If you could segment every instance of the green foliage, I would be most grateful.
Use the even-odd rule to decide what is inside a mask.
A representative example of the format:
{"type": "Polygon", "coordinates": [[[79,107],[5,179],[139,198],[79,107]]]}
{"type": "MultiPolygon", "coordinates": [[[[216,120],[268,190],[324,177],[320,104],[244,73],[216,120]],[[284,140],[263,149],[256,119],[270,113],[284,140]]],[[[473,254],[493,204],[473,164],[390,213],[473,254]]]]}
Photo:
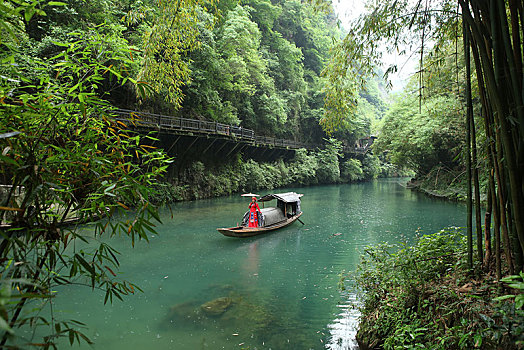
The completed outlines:
{"type": "Polygon", "coordinates": [[[325,135],[317,123],[323,112],[323,97],[320,91],[325,83],[318,75],[327,59],[332,36],[336,34],[336,27],[329,24],[334,18],[316,12],[306,3],[295,1],[250,0],[241,4],[232,2],[221,4],[222,16],[212,31],[204,29],[204,24],[211,20],[209,16],[201,15],[200,24],[200,47],[191,54],[191,83],[183,91],[185,97],[181,114],[201,117],[222,122],[229,122],[253,129],[257,134],[299,139],[320,143],[325,135]]]}
{"type": "Polygon", "coordinates": [[[185,58],[188,53],[198,47],[198,14],[201,6],[215,6],[215,0],[161,0],[157,5],[154,21],[145,33],[144,44],[144,54],[140,72],[137,79],[145,82],[140,91],[144,97],[146,92],[153,90],[158,93],[162,92],[167,100],[176,108],[180,107],[182,102],[182,86],[190,82],[190,74],[189,63],[185,58]]]}
{"type": "Polygon", "coordinates": [[[364,178],[371,179],[373,179],[378,178],[382,171],[381,167],[381,163],[378,157],[372,154],[367,153],[364,157],[364,158],[362,162],[362,167],[364,178]]]}
{"type": "Polygon", "coordinates": [[[509,288],[513,288],[518,293],[514,295],[512,294],[507,295],[494,299],[500,301],[514,298],[515,304],[515,309],[523,309],[524,303],[524,272],[520,272],[520,275],[514,275],[505,277],[501,279],[501,281],[507,283],[509,288]]]}
{"type": "Polygon", "coordinates": [[[126,125],[112,120],[110,104],[98,95],[99,84],[109,81],[121,86],[131,79],[124,74],[131,60],[131,52],[123,45],[115,45],[114,36],[104,26],[80,33],[68,33],[68,42],[53,44],[61,48],[55,56],[31,62],[34,71],[27,75],[23,65],[17,65],[19,57],[15,51],[3,50],[1,67],[4,75],[0,81],[0,155],[1,182],[8,189],[0,204],[1,235],[0,256],[2,272],[0,278],[0,327],[5,330],[0,341],[0,347],[15,345],[27,346],[26,341],[18,336],[18,327],[38,328],[44,339],[33,346],[45,348],[55,347],[58,338],[68,337],[70,342],[91,341],[78,329],[79,321],[63,321],[41,314],[41,308],[59,295],[54,289],[57,285],[82,284],[105,291],[105,303],[141,290],[132,283],[117,278],[118,252],[103,242],[89,251],[74,243],[94,237],[121,235],[129,238],[132,242],[147,238],[148,232],[154,232],[154,222],[159,220],[155,207],[149,204],[151,188],[165,171],[168,162],[164,154],[143,142],[148,139],[129,132],[126,125]],[[91,221],[102,217],[107,219],[94,223],[94,232],[86,234],[76,230],[76,226],[64,226],[71,221],[91,221]]]}
{"type": "Polygon", "coordinates": [[[420,237],[414,245],[391,245],[383,244],[365,249],[366,255],[361,256],[361,260],[356,281],[362,292],[363,301],[361,323],[358,336],[362,339],[368,337],[384,341],[384,348],[391,349],[404,346],[411,348],[423,346],[434,348],[434,340],[427,339],[429,333],[422,327],[432,327],[432,322],[425,322],[423,310],[431,306],[428,293],[430,283],[434,280],[444,278],[451,268],[455,267],[461,262],[454,254],[464,248],[463,240],[459,232],[454,229],[447,229],[435,234],[420,237]],[[375,314],[379,317],[375,320],[371,320],[375,314]]]}
{"type": "Polygon", "coordinates": [[[364,173],[362,169],[362,163],[357,159],[348,159],[348,160],[342,163],[340,173],[341,171],[341,177],[348,180],[353,182],[354,181],[362,180],[364,177],[364,173]]]}
{"type": "MultiPolygon", "coordinates": [[[[454,33],[457,25],[457,18],[454,14],[453,6],[450,1],[444,1],[439,4],[445,11],[431,11],[435,4],[431,2],[425,3],[422,7],[420,2],[400,1],[387,0],[370,4],[357,20],[353,21],[345,37],[335,45],[332,51],[332,57],[324,72],[329,82],[326,93],[326,115],[322,122],[325,129],[329,131],[337,130],[356,109],[360,91],[364,89],[369,78],[378,74],[376,67],[381,67],[385,47],[388,53],[403,54],[413,54],[406,49],[419,48],[420,37],[426,43],[431,41],[435,42],[437,47],[454,33]],[[428,23],[439,23],[429,27],[428,23]]],[[[388,74],[398,70],[397,66],[389,65],[384,75],[387,79],[388,74]]]]}
{"type": "Polygon", "coordinates": [[[334,139],[328,139],[325,148],[317,151],[318,167],[316,172],[318,179],[319,183],[334,183],[338,181],[340,177],[339,159],[340,153],[342,147],[342,143],[334,139]]]}
{"type": "MultiPolygon", "coordinates": [[[[321,5],[323,12],[318,12],[310,2],[253,0],[243,2],[206,0],[159,1],[73,0],[51,7],[35,0],[35,12],[45,11],[46,15],[31,19],[23,32],[15,36],[3,35],[2,42],[16,47],[16,60],[19,65],[28,71],[27,79],[37,79],[35,60],[51,58],[65,49],[57,44],[76,40],[69,35],[74,32],[81,36],[98,26],[100,32],[113,36],[109,48],[116,51],[123,47],[130,47],[132,52],[126,66],[126,73],[135,83],[117,84],[107,75],[99,82],[97,92],[108,94],[104,97],[117,107],[169,114],[178,114],[184,117],[213,120],[254,129],[257,134],[293,139],[320,144],[326,135],[318,124],[325,111],[323,90],[327,83],[320,73],[328,61],[333,39],[341,36],[331,6],[321,5]]],[[[347,133],[336,137],[350,144],[356,139],[369,134],[370,120],[382,113],[379,92],[372,86],[359,98],[357,116],[345,126],[347,133]]],[[[2,13],[7,28],[23,28],[23,23],[16,17],[12,20],[11,2],[5,2],[6,11],[2,13]]]]}
{"type": "Polygon", "coordinates": [[[491,329],[487,330],[490,335],[495,339],[499,341],[505,336],[510,335],[511,339],[518,347],[522,347],[524,343],[524,273],[520,271],[519,275],[513,275],[502,278],[501,281],[507,284],[508,288],[512,288],[512,293],[498,297],[494,299],[498,303],[496,308],[494,317],[500,317],[503,321],[497,323],[491,320],[491,329]]]}
{"type": "Polygon", "coordinates": [[[166,202],[221,196],[241,192],[253,192],[289,186],[305,186],[323,183],[335,183],[368,180],[381,175],[381,170],[383,166],[376,157],[369,155],[364,159],[372,159],[377,162],[372,172],[370,166],[364,167],[358,159],[349,159],[344,162],[339,161],[339,152],[341,145],[339,141],[331,140],[327,148],[313,152],[309,152],[305,149],[299,149],[292,160],[285,162],[281,159],[270,163],[260,163],[250,159],[244,160],[240,157],[217,167],[197,161],[188,166],[173,183],[164,183],[156,187],[155,202],[162,201],[166,202]]]}
{"type": "MultiPolygon", "coordinates": [[[[393,245],[383,244],[366,248],[357,272],[356,282],[361,291],[362,303],[360,328],[356,337],[367,344],[381,345],[385,349],[421,349],[425,348],[438,349],[493,349],[498,348],[515,349],[521,339],[522,313],[516,312],[515,303],[496,306],[492,303],[492,296],[496,290],[495,286],[490,287],[490,281],[482,281],[476,290],[470,283],[459,289],[464,283],[467,267],[465,256],[466,246],[465,236],[456,228],[447,228],[435,234],[417,237],[413,245],[401,244],[393,245]]],[[[509,299],[515,296],[511,296],[496,299],[509,299]]],[[[517,281],[521,277],[515,276],[517,281]]]]}
{"type": "Polygon", "coordinates": [[[224,24],[221,29],[221,34],[217,44],[217,48],[224,60],[222,67],[227,78],[225,82],[226,89],[232,93],[246,94],[248,96],[252,96],[255,92],[258,86],[266,86],[271,83],[267,79],[266,71],[267,69],[266,63],[262,58],[258,52],[260,45],[261,34],[256,23],[252,22],[249,17],[249,13],[247,9],[239,5],[235,9],[227,13],[224,24]]]}
{"type": "Polygon", "coordinates": [[[307,185],[314,184],[318,183],[316,172],[318,168],[318,160],[314,155],[308,154],[307,150],[303,149],[296,150],[294,161],[290,165],[290,171],[289,171],[291,183],[295,183],[299,185],[307,185]]]}
{"type": "Polygon", "coordinates": [[[413,169],[419,174],[426,174],[436,165],[440,163],[450,168],[459,165],[456,159],[463,146],[463,124],[459,118],[462,113],[458,99],[451,97],[439,96],[426,100],[419,112],[416,97],[401,95],[390,108],[385,117],[380,136],[377,140],[375,147],[377,151],[387,151],[389,160],[398,166],[413,169]]]}

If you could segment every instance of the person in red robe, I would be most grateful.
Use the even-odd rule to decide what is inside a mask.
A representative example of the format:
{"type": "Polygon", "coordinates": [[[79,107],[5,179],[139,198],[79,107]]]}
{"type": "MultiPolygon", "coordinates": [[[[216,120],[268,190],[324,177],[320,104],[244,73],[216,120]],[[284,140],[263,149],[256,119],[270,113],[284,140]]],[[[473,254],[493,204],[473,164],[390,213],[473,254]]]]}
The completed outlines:
{"type": "Polygon", "coordinates": [[[252,201],[249,205],[250,215],[249,213],[248,227],[258,227],[258,213],[260,209],[258,205],[256,197],[252,197],[252,201]]]}

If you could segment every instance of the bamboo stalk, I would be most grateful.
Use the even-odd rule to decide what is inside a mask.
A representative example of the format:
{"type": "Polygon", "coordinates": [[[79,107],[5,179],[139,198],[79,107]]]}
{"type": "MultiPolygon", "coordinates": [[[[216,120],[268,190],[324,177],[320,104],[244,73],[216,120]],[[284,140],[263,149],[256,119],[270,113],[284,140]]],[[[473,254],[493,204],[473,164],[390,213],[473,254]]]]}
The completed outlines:
{"type": "Polygon", "coordinates": [[[467,229],[467,241],[468,263],[469,268],[473,270],[473,245],[472,222],[472,189],[471,152],[471,124],[472,110],[471,87],[471,78],[469,50],[469,38],[468,29],[465,21],[463,24],[463,36],[466,71],[466,89],[465,94],[467,107],[466,114],[466,146],[465,157],[466,161],[467,183],[466,197],[467,205],[467,219],[466,223],[467,229]]]}

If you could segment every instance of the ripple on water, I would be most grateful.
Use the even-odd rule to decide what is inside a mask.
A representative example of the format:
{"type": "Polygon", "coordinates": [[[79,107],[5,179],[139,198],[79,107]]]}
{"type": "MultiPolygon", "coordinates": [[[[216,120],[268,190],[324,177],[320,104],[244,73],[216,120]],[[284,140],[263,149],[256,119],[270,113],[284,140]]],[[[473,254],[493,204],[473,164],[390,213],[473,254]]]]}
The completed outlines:
{"type": "MultiPolygon", "coordinates": [[[[298,223],[274,233],[246,239],[232,239],[216,233],[216,227],[232,226],[241,218],[247,207],[245,199],[239,196],[175,204],[172,216],[168,209],[162,214],[163,224],[157,226],[159,233],[146,244],[139,243],[133,250],[128,241],[116,240],[110,243],[121,252],[120,259],[122,276],[140,286],[145,291],[112,304],[103,306],[103,293],[94,293],[88,288],[61,288],[53,304],[63,318],[81,320],[89,325],[88,335],[96,341],[95,349],[207,349],[353,349],[357,318],[355,294],[350,283],[348,295],[337,289],[341,273],[355,271],[363,246],[384,241],[395,243],[402,239],[411,240],[419,225],[426,232],[433,232],[450,225],[461,226],[464,208],[457,204],[428,200],[399,187],[395,182],[377,182],[364,184],[312,187],[297,189],[304,194],[302,205],[304,226],[298,223]],[[219,297],[231,297],[236,301],[221,315],[206,319],[196,311],[203,304],[219,297]],[[178,304],[178,315],[170,314],[178,304]]],[[[87,344],[80,349],[92,349],[87,344]]]]}
{"type": "Polygon", "coordinates": [[[347,300],[338,304],[339,311],[335,319],[328,326],[330,334],[329,340],[326,346],[327,349],[334,350],[351,350],[359,348],[355,338],[357,330],[359,313],[357,307],[357,302],[355,293],[347,295],[347,300]]]}

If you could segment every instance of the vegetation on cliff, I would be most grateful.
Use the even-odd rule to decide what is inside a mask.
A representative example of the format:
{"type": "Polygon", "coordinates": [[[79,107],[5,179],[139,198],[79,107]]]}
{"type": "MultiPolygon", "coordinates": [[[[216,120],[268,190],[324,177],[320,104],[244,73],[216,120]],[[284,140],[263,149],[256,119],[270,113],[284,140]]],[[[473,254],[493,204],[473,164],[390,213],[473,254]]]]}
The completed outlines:
{"type": "Polygon", "coordinates": [[[523,274],[506,278],[499,284],[493,274],[485,275],[478,264],[471,279],[467,261],[467,242],[463,232],[456,228],[448,228],[432,235],[418,236],[412,244],[381,245],[366,248],[361,258],[356,280],[360,293],[362,315],[357,339],[362,349],[382,348],[387,349],[423,349],[520,349],[524,344],[524,289],[523,274]]]}
{"type": "MultiPolygon", "coordinates": [[[[163,0],[23,1],[8,0],[0,2],[0,180],[6,190],[0,205],[2,239],[0,243],[0,346],[54,348],[60,338],[67,338],[71,344],[89,340],[82,332],[83,325],[75,320],[62,320],[39,312],[53,303],[56,285],[83,284],[106,291],[106,302],[135,292],[138,288],[132,283],[118,279],[118,253],[103,242],[90,251],[72,243],[90,239],[73,226],[64,226],[73,216],[80,220],[107,219],[97,222],[94,237],[118,235],[129,237],[132,244],[154,230],[153,222],[159,219],[152,201],[171,161],[162,151],[152,147],[150,137],[130,132],[124,123],[114,121],[110,112],[115,106],[229,123],[254,129],[259,134],[319,143],[327,136],[318,122],[325,113],[323,89],[327,86],[321,72],[329,56],[329,48],[339,35],[333,11],[317,12],[306,2],[254,0],[241,3],[231,0],[163,0]],[[39,328],[40,339],[25,339],[19,328],[39,328]]],[[[301,150],[293,163],[258,164],[248,159],[237,158],[218,172],[198,160],[181,172],[184,181],[162,188],[174,194],[164,197],[189,198],[225,194],[249,188],[246,176],[257,177],[256,188],[332,182],[376,176],[378,169],[376,159],[350,160],[341,165],[335,146],[329,145],[325,149],[312,153],[301,150]]],[[[350,146],[358,138],[369,134],[373,118],[380,117],[384,107],[380,102],[381,90],[375,81],[372,89],[360,96],[366,107],[353,124],[348,123],[337,137],[350,146]]]]}
{"type": "Polygon", "coordinates": [[[53,312],[53,300],[57,296],[56,287],[77,284],[105,291],[105,302],[134,293],[140,288],[118,276],[118,252],[102,241],[88,247],[81,247],[78,242],[119,235],[128,238],[131,243],[147,238],[158,218],[155,206],[150,203],[151,188],[166,170],[169,160],[163,152],[149,146],[143,141],[144,137],[129,131],[125,124],[112,120],[110,104],[104,99],[106,84],[120,86],[133,79],[125,74],[132,64],[133,53],[115,34],[111,27],[101,24],[96,27],[89,26],[64,34],[63,41],[42,40],[33,49],[42,53],[45,57],[25,56],[22,50],[30,39],[47,27],[38,20],[48,12],[50,18],[64,20],[71,8],[60,2],[40,3],[41,2],[0,2],[0,72],[0,181],[4,190],[0,198],[0,348],[55,348],[59,338],[68,338],[70,343],[91,342],[83,332],[84,325],[80,321],[56,318],[53,312]],[[80,231],[70,222],[95,221],[92,232],[80,231]]]}
{"type": "Polygon", "coordinates": [[[161,183],[156,188],[156,193],[154,200],[158,202],[189,200],[229,195],[236,193],[269,190],[281,187],[357,182],[383,177],[400,176],[406,176],[410,173],[382,161],[372,154],[363,155],[360,159],[339,157],[341,143],[332,139],[328,147],[322,150],[309,152],[304,149],[298,150],[291,161],[285,162],[281,159],[271,163],[259,163],[251,159],[243,159],[239,153],[235,159],[217,166],[206,165],[203,161],[196,161],[184,169],[180,175],[174,181],[161,183]]]}

